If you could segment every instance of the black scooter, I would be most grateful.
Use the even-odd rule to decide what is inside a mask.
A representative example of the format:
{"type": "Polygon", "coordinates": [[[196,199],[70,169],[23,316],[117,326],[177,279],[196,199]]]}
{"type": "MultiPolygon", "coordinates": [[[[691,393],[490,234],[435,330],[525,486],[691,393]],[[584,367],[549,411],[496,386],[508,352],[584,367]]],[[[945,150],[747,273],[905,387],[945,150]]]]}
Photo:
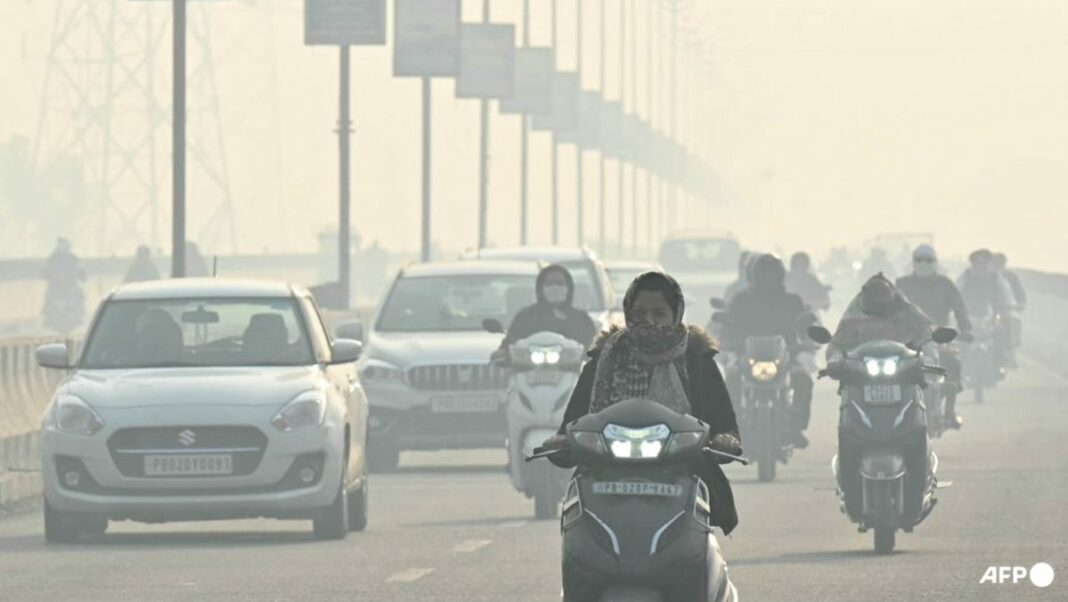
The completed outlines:
{"type": "Polygon", "coordinates": [[[681,600],[694,601],[736,602],[738,598],[710,522],[711,504],[708,489],[691,467],[708,453],[722,461],[748,463],[742,458],[710,449],[708,425],[691,416],[677,413],[658,403],[645,400],[627,400],[576,420],[567,427],[566,447],[553,449],[539,448],[527,460],[549,457],[558,465],[577,466],[564,498],[561,517],[563,559],[563,599],[567,602],[583,602],[619,600],[656,602],[681,600]]]}
{"type": "MultiPolygon", "coordinates": [[[[843,359],[830,364],[820,375],[838,381],[841,400],[838,434],[839,451],[832,461],[843,510],[862,532],[874,529],[874,550],[886,555],[893,551],[898,529],[909,532],[929,515],[937,501],[935,497],[938,457],[929,449],[925,395],[938,395],[936,391],[927,392],[927,375],[946,376],[945,368],[924,363],[920,344],[907,345],[887,340],[875,340],[847,351],[843,359]]],[[[931,338],[937,344],[946,344],[957,338],[955,329],[938,328],[931,338]]],[[[811,327],[809,337],[821,344],[830,343],[833,335],[824,327],[811,327]]]]}

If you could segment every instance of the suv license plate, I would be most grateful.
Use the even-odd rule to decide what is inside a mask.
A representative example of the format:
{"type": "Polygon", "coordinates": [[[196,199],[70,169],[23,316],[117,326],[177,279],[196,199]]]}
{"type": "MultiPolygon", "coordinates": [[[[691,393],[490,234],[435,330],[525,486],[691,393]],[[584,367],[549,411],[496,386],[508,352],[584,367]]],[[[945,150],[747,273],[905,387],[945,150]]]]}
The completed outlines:
{"type": "Polygon", "coordinates": [[[901,385],[895,385],[883,384],[881,385],[866,385],[864,388],[864,394],[865,402],[874,404],[897,403],[901,402],[903,398],[901,385]]]}
{"type": "Polygon", "coordinates": [[[618,482],[597,482],[593,483],[592,489],[595,494],[612,495],[645,496],[680,497],[684,494],[682,485],[651,482],[631,481],[620,481],[618,482]]]}
{"type": "Polygon", "coordinates": [[[226,454],[195,454],[191,455],[145,455],[144,460],[144,475],[151,477],[178,476],[224,476],[233,474],[232,455],[226,454]]]}
{"type": "Polygon", "coordinates": [[[494,412],[498,411],[500,404],[499,398],[495,396],[473,396],[471,397],[436,397],[431,399],[431,410],[435,413],[473,413],[494,412]]]}

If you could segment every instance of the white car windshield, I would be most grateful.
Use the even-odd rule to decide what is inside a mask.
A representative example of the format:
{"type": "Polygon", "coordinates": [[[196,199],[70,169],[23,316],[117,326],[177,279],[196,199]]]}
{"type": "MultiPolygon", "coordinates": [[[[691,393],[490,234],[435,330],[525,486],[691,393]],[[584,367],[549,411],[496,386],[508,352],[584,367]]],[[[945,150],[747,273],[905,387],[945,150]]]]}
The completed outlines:
{"type": "Polygon", "coordinates": [[[562,262],[558,264],[566,268],[571,275],[575,286],[573,307],[583,311],[601,311],[605,309],[605,303],[601,286],[601,280],[597,274],[593,263],[588,261],[562,262]]]}
{"type": "Polygon", "coordinates": [[[81,367],[89,369],[109,369],[155,367],[211,367],[215,366],[310,365],[316,362],[296,302],[290,298],[268,299],[206,299],[113,300],[105,304],[85,348],[81,367]]]}
{"type": "Polygon", "coordinates": [[[741,246],[736,241],[729,239],[710,239],[669,240],[664,242],[661,248],[659,262],[668,272],[711,271],[736,271],[741,246]]]}
{"type": "Polygon", "coordinates": [[[520,310],[535,302],[535,277],[530,275],[451,275],[453,276],[411,277],[398,279],[386,302],[376,327],[378,331],[389,332],[478,331],[483,329],[483,320],[493,318],[501,321],[506,327],[520,310]]]}

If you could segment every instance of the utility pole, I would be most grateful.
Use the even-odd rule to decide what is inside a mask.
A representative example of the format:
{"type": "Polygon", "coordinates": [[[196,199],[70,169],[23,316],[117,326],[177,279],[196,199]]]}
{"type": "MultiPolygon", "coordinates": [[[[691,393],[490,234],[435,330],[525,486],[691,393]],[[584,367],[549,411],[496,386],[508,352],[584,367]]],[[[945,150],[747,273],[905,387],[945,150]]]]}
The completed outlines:
{"type": "MultiPolygon", "coordinates": [[[[671,81],[669,107],[670,112],[669,133],[669,139],[674,143],[678,144],[678,110],[677,97],[678,91],[677,60],[678,22],[679,0],[671,0],[671,24],[670,73],[671,81]]],[[[678,212],[677,194],[677,183],[673,176],[670,180],[669,196],[670,206],[673,213],[678,212]]],[[[671,165],[673,173],[678,166],[671,165]]]]}
{"type": "MultiPolygon", "coordinates": [[[[630,80],[631,92],[632,113],[636,124],[639,114],[638,108],[637,77],[637,42],[638,38],[637,25],[637,3],[633,0],[629,0],[631,19],[632,36],[631,41],[631,76],[630,80]]],[[[639,205],[637,172],[639,163],[632,156],[631,169],[632,224],[632,252],[635,257],[639,257],[639,205]]]]}
{"type": "Polygon", "coordinates": [[[186,274],[185,249],[186,233],[186,191],[185,187],[186,169],[186,42],[187,20],[187,0],[172,0],[173,12],[172,20],[173,30],[173,110],[172,159],[173,163],[172,186],[173,203],[172,230],[172,278],[183,278],[186,274]]]}
{"type": "MultiPolygon", "coordinates": [[[[520,199],[520,245],[525,247],[528,243],[529,217],[529,186],[528,182],[529,176],[529,142],[530,116],[523,112],[520,116],[521,124],[521,150],[520,199]]],[[[523,48],[530,48],[530,0],[523,0],[523,48]]]]}
{"type": "MultiPolygon", "coordinates": [[[[626,0],[619,0],[618,4],[620,29],[619,34],[619,74],[620,102],[624,116],[626,112],[625,50],[626,40],[626,0]]],[[[618,182],[617,187],[618,201],[617,230],[617,257],[622,258],[624,254],[624,218],[625,214],[624,193],[624,156],[621,148],[617,162],[618,172],[618,182]]]]}
{"type": "MultiPolygon", "coordinates": [[[[654,129],[653,93],[654,86],[653,69],[654,38],[653,31],[653,22],[655,14],[654,2],[648,1],[646,5],[647,9],[646,29],[647,55],[646,83],[647,87],[647,119],[650,133],[654,129]]],[[[653,213],[653,184],[654,172],[651,159],[647,163],[646,176],[646,190],[647,216],[646,223],[648,245],[651,250],[654,246],[653,213]]]]}
{"type": "MultiPolygon", "coordinates": [[[[480,132],[479,177],[479,226],[478,249],[486,248],[488,236],[488,201],[489,124],[489,98],[481,98],[480,103],[480,132]]],[[[483,0],[482,23],[489,23],[490,17],[490,0],[483,0]]]]}

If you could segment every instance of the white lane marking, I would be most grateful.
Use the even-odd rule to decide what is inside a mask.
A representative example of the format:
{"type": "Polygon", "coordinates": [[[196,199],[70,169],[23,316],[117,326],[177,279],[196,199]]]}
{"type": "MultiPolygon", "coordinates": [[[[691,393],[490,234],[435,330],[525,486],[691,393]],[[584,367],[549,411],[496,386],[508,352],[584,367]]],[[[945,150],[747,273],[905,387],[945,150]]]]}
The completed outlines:
{"type": "Polygon", "coordinates": [[[455,553],[470,553],[478,550],[490,544],[493,540],[468,540],[463,542],[462,542],[453,547],[451,551],[455,553]]]}
{"type": "Polygon", "coordinates": [[[521,528],[526,526],[531,521],[525,520],[520,520],[516,521],[511,521],[503,522],[498,525],[499,527],[508,528],[521,528]]]}
{"type": "Polygon", "coordinates": [[[430,568],[412,568],[395,574],[387,578],[386,582],[414,582],[432,573],[436,569],[430,568]]]}

